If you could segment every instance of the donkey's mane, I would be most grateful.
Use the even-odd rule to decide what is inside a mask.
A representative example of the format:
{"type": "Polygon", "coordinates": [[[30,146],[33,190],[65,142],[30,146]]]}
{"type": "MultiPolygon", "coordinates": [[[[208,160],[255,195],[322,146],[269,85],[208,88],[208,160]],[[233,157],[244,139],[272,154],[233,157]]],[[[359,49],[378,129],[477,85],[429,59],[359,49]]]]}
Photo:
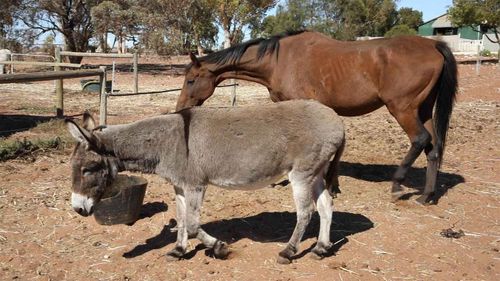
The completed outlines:
{"type": "Polygon", "coordinates": [[[263,58],[267,54],[271,54],[275,53],[277,58],[279,52],[280,42],[279,44],[280,39],[291,36],[299,34],[305,32],[305,30],[299,30],[295,31],[287,31],[287,32],[275,35],[269,38],[260,38],[247,41],[237,45],[208,55],[198,59],[203,62],[214,63],[219,65],[229,63],[233,64],[238,62],[241,58],[247,49],[251,46],[258,45],[257,58],[259,60],[263,58]]]}

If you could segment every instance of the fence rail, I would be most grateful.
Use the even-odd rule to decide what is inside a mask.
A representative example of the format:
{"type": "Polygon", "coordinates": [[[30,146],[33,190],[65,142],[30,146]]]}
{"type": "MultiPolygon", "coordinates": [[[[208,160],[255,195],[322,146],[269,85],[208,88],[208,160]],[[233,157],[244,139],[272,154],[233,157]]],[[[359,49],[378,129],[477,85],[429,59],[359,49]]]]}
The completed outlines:
{"type": "Polygon", "coordinates": [[[66,63],[50,62],[44,62],[26,61],[0,61],[0,64],[22,65],[44,66],[48,66],[53,67],[57,66],[62,67],[76,68],[80,68],[81,64],[66,63]]]}
{"type": "MultiPolygon", "coordinates": [[[[62,71],[40,72],[29,73],[0,75],[0,84],[9,83],[17,83],[39,81],[56,80],[60,80],[64,79],[94,76],[99,76],[101,84],[104,85],[105,69],[94,69],[90,70],[84,70],[62,71]]],[[[63,116],[63,101],[62,90],[61,95],[57,95],[56,102],[56,114],[59,118],[63,116]]],[[[103,92],[106,88],[102,85],[101,90],[101,96],[105,95],[103,92]]]]}
{"type": "Polygon", "coordinates": [[[119,54],[99,53],[94,53],[80,52],[62,51],[59,53],[63,56],[71,56],[90,57],[99,57],[118,58],[133,58],[134,56],[134,54],[119,54]]]}

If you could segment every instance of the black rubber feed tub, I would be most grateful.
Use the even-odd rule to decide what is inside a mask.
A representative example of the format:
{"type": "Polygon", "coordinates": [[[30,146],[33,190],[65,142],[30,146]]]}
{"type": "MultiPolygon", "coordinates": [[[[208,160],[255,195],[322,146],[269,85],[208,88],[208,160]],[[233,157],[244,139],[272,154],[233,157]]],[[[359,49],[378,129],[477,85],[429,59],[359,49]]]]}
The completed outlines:
{"type": "Polygon", "coordinates": [[[103,197],[99,203],[95,206],[94,215],[95,220],[100,224],[104,225],[125,224],[129,224],[135,222],[139,217],[145,194],[147,183],[146,179],[136,176],[118,175],[113,183],[103,197]]]}

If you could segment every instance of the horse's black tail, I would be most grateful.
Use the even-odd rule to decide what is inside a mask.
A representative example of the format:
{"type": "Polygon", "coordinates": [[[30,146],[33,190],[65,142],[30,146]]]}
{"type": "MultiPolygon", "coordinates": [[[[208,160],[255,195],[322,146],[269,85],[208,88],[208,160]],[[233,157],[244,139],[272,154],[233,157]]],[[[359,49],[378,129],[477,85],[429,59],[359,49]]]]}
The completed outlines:
{"type": "Polygon", "coordinates": [[[444,56],[444,65],[435,89],[437,90],[437,97],[434,118],[434,125],[436,133],[436,144],[438,152],[438,164],[440,167],[445,147],[447,131],[449,127],[449,123],[456,96],[458,86],[457,75],[457,63],[449,47],[444,42],[438,41],[436,44],[436,49],[444,56]]]}

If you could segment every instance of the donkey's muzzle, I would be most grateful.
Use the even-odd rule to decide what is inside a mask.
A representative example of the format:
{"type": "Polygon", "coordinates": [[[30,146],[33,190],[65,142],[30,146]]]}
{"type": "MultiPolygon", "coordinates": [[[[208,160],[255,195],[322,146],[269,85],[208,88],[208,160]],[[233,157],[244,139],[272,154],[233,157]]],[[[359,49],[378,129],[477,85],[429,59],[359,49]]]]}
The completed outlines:
{"type": "Polygon", "coordinates": [[[92,214],[94,210],[93,205],[88,212],[85,208],[77,207],[73,208],[74,210],[74,211],[83,216],[86,217],[92,214]]]}

